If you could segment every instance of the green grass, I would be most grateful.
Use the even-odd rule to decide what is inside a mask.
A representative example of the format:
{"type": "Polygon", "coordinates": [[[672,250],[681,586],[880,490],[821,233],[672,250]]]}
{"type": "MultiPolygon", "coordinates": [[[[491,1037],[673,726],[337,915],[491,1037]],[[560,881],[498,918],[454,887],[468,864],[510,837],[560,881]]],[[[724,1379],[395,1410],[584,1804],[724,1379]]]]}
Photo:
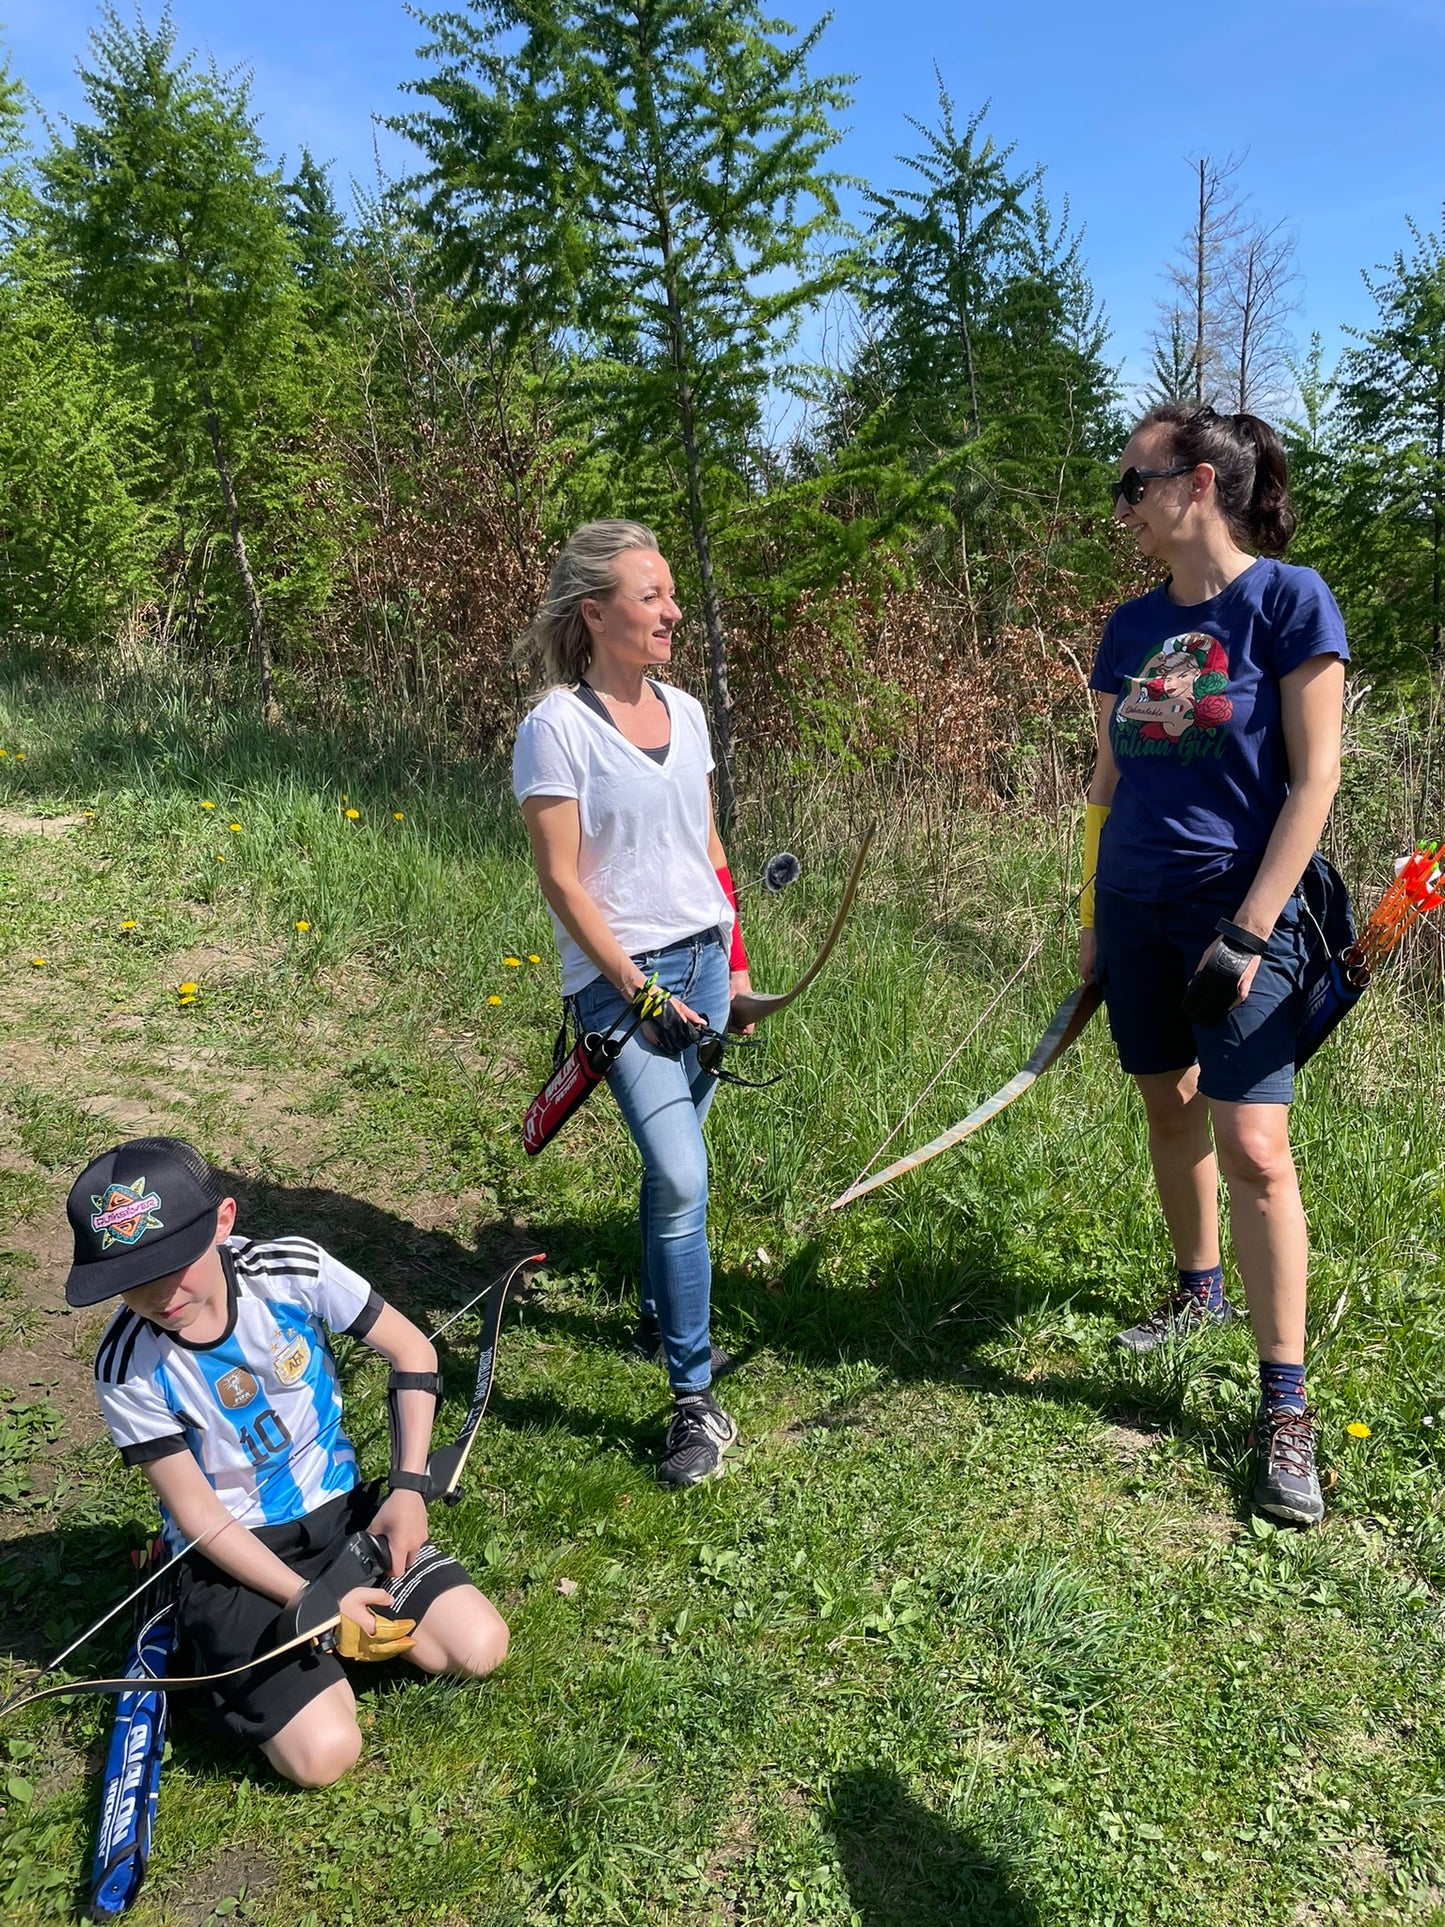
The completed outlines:
{"type": "MultiPolygon", "coordinates": [[[[77,1165],[125,1132],[179,1129],[236,1176],[246,1227],[313,1232],[429,1328],[532,1245],[552,1254],[546,1278],[506,1325],[496,1394],[461,1505],[432,1519],[513,1626],[507,1668],[482,1688],[384,1680],[363,1699],[366,1758],[338,1789],[302,1795],[208,1735],[179,1695],[140,1927],[164,1922],[835,1923],[914,1927],[1445,1921],[1445,1522],[1441,1516],[1445,1032],[1429,947],[1371,996],[1306,1078],[1295,1126],[1315,1245],[1310,1375],[1334,1486],[1320,1533],[1278,1532],[1248,1518],[1252,1348],[1237,1328],[1141,1361],[1111,1355],[1107,1336],[1166,1283],[1168,1254],[1147,1180],[1142,1124],[1099,1023],[1035,1091],[961,1150],[846,1214],[825,1212],[1034,945],[1039,953],[901,1131],[894,1152],[923,1141],[1016,1069],[1070,978],[1057,827],[1009,820],[952,830],[948,862],[895,810],[844,947],[815,993],[766,1034],[772,1092],[724,1092],[713,1114],[716,1335],[743,1361],[726,1394],[746,1441],[730,1478],[686,1496],[662,1492],[651,1474],[667,1403],[662,1376],[622,1358],[636,1276],[633,1152],[604,1094],[535,1162],[520,1152],[519,1115],[545,1072],[557,1010],[551,940],[502,775],[249,727],[153,690],[7,692],[0,707],[0,812],[82,818],[65,836],[0,835],[0,952],[8,1009],[0,1114],[0,1390],[0,1594],[16,1686],[123,1591],[153,1509],[87,1417],[86,1366],[101,1319],[61,1316],[60,1206],[77,1165]]],[[[80,1698],[0,1724],[0,1906],[17,1923],[77,1917],[110,1705],[80,1698]]],[[[732,846],[758,983],[783,984],[825,929],[866,805],[799,782],[746,818],[732,846]],[[804,858],[804,880],[776,901],[746,882],[782,842],[804,858]]],[[[386,1452],[379,1369],[365,1348],[343,1347],[354,1434],[370,1470],[386,1452]]],[[[470,1317],[442,1340],[454,1427],[471,1384],[470,1317]]],[[[1356,776],[1355,822],[1400,822],[1403,801],[1356,776]]],[[[108,1631],[73,1662],[103,1672],[120,1654],[108,1631]]]]}

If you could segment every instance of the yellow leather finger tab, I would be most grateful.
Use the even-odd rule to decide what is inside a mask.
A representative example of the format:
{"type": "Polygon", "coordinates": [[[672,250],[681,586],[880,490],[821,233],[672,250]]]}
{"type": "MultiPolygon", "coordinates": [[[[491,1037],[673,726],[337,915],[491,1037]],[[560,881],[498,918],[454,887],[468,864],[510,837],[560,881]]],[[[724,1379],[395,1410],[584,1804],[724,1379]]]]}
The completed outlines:
{"type": "Polygon", "coordinates": [[[374,1613],[375,1633],[368,1633],[358,1624],[343,1615],[338,1626],[336,1651],[342,1659],[364,1662],[381,1662],[396,1658],[412,1648],[416,1642],[410,1637],[416,1622],[412,1619],[390,1619],[374,1613]]]}

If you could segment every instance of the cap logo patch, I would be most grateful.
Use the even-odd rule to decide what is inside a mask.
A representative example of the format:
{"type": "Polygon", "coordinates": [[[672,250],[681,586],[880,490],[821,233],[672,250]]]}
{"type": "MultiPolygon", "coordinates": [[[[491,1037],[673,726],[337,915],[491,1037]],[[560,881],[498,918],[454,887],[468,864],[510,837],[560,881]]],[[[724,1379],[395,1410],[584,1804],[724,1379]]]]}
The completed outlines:
{"type": "Polygon", "coordinates": [[[158,1193],[146,1191],[146,1180],[141,1176],[133,1185],[113,1184],[100,1194],[92,1194],[91,1201],[95,1209],[90,1218],[91,1230],[102,1234],[101,1245],[102,1253],[118,1243],[128,1247],[136,1245],[147,1231],[164,1229],[161,1219],[153,1215],[163,1202],[158,1193]]]}
{"type": "Polygon", "coordinates": [[[221,1376],[216,1382],[216,1392],[221,1402],[228,1410],[239,1410],[250,1404],[260,1390],[256,1379],[246,1368],[238,1366],[221,1376]]]}

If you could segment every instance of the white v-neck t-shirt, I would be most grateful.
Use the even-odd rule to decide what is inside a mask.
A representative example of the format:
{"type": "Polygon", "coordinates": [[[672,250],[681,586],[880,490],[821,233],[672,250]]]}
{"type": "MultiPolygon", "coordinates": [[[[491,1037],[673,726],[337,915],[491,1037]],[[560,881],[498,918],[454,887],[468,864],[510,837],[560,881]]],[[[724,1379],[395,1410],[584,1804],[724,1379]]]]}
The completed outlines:
{"type": "MultiPolygon", "coordinates": [[[[531,710],[518,731],[513,756],[513,789],[519,804],[532,796],[572,797],[578,804],[581,832],[577,878],[626,952],[634,957],[718,925],[726,941],[734,916],[709,858],[710,797],[707,777],[714,766],[704,713],[696,700],[680,689],[657,686],[670,714],[671,734],[666,759],[657,763],[568,688],[553,689],[531,710]]],[[[566,996],[571,996],[600,973],[552,913],[566,996]]]]}

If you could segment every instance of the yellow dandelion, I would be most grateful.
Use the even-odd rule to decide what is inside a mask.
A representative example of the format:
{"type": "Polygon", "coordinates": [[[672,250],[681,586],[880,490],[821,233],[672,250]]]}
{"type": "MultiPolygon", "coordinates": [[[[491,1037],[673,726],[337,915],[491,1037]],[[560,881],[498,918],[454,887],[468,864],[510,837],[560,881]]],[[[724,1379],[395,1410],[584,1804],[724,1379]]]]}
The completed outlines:
{"type": "Polygon", "coordinates": [[[393,819],[399,822],[404,820],[404,812],[398,811],[393,811],[393,819]]]}
{"type": "Polygon", "coordinates": [[[26,758],[24,752],[16,752],[14,759],[18,762],[23,762],[26,758]]]}
{"type": "Polygon", "coordinates": [[[1371,1428],[1365,1423],[1359,1421],[1349,1422],[1345,1429],[1349,1436],[1361,1440],[1371,1437],[1371,1428]]]}
{"type": "Polygon", "coordinates": [[[205,810],[213,810],[217,807],[214,801],[208,799],[201,802],[200,807],[205,810]]]}
{"type": "Polygon", "coordinates": [[[504,957],[504,963],[506,967],[515,968],[520,968],[521,959],[515,956],[510,956],[504,957]]]}
{"type": "Polygon", "coordinates": [[[354,821],[359,819],[360,811],[354,807],[350,807],[345,811],[345,815],[348,820],[354,821]]]}
{"type": "Polygon", "coordinates": [[[295,924],[295,929],[299,932],[304,934],[310,931],[311,927],[309,921],[303,920],[297,920],[295,924]]]}
{"type": "Polygon", "coordinates": [[[192,1006],[196,1003],[197,999],[193,994],[186,996],[181,996],[178,1000],[178,1006],[184,1008],[192,1006]]]}
{"type": "Polygon", "coordinates": [[[231,832],[240,832],[243,826],[238,822],[232,822],[227,826],[231,832]]]}
{"type": "Polygon", "coordinates": [[[487,1003],[492,1006],[499,1006],[502,1000],[499,995],[493,994],[488,996],[487,1003]]]}
{"type": "Polygon", "coordinates": [[[8,751],[0,747],[0,759],[7,759],[9,755],[8,751]]]}
{"type": "Polygon", "coordinates": [[[194,996],[198,990],[198,984],[193,981],[186,981],[177,986],[178,994],[182,996],[194,996]]]}
{"type": "Polygon", "coordinates": [[[534,953],[529,953],[527,960],[529,964],[535,965],[540,964],[541,960],[540,956],[534,953]]]}
{"type": "Polygon", "coordinates": [[[224,864],[226,860],[224,854],[217,852],[215,861],[224,864]]]}
{"type": "Polygon", "coordinates": [[[122,931],[131,931],[137,929],[137,924],[136,920],[123,920],[119,926],[122,931]]]}
{"type": "Polygon", "coordinates": [[[347,793],[343,792],[340,799],[343,804],[349,800],[347,793]]]}
{"type": "Polygon", "coordinates": [[[42,957],[36,957],[32,959],[32,966],[36,968],[43,968],[46,964],[46,960],[42,957]]]}

